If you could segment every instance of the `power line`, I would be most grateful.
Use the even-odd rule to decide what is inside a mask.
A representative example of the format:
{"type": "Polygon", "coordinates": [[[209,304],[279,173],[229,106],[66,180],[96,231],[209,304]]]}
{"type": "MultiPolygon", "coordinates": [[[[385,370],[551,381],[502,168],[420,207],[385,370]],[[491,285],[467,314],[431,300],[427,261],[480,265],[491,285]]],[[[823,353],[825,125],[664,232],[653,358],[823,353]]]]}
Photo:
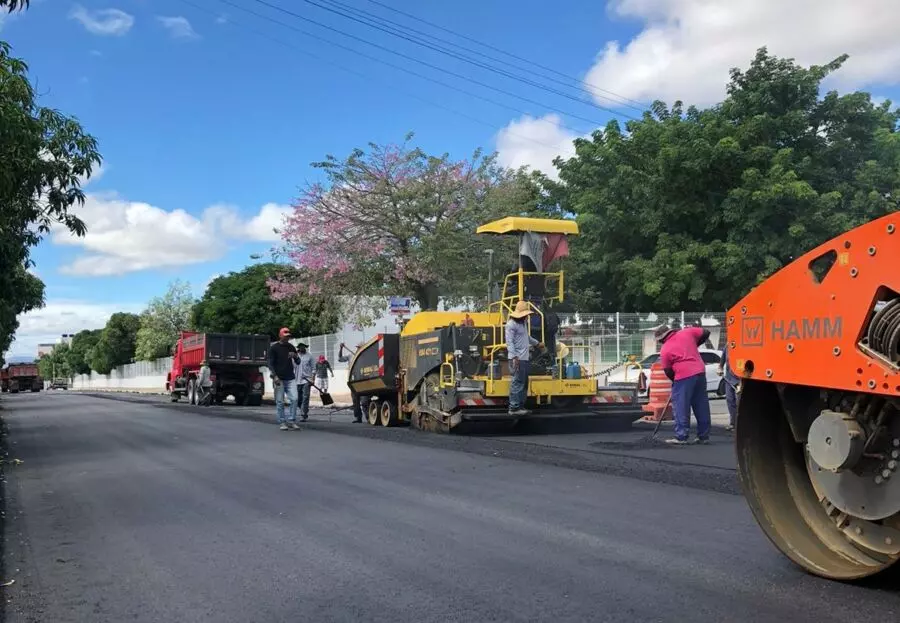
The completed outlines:
{"type": "MultiPolygon", "coordinates": [[[[493,61],[519,70],[538,74],[542,78],[563,86],[574,88],[590,97],[601,97],[613,103],[628,107],[642,113],[650,106],[644,103],[636,101],[603,89],[594,88],[609,95],[601,95],[587,89],[583,80],[569,76],[551,68],[546,67],[487,44],[482,44],[475,40],[464,35],[454,33],[458,37],[472,41],[489,49],[493,49],[531,66],[527,67],[490,55],[482,50],[474,49],[380,16],[362,9],[353,8],[346,4],[337,0],[322,0],[330,4],[337,5],[349,10],[365,15],[374,20],[401,28],[489,59],[493,61]],[[566,77],[565,81],[548,75],[542,72],[548,72],[566,77]]],[[[421,19],[413,18],[442,30],[453,33],[451,30],[421,19]]],[[[407,15],[401,11],[397,12],[407,15]]]]}
{"type": "Polygon", "coordinates": [[[644,110],[650,107],[646,103],[623,96],[602,88],[592,83],[587,83],[583,81],[552,68],[509,52],[495,46],[483,42],[412,14],[393,7],[378,0],[367,0],[371,3],[415,21],[492,50],[517,60],[524,62],[572,81],[582,84],[586,84],[596,90],[632,103],[644,110]]]}
{"type": "MultiPolygon", "coordinates": [[[[274,42],[328,65],[370,81],[379,82],[376,78],[320,55],[314,53],[288,42],[272,36],[265,32],[230,19],[227,22],[244,29],[270,41],[274,42]]],[[[399,87],[393,87],[398,92],[429,105],[452,113],[461,117],[490,128],[495,131],[499,129],[496,124],[474,116],[399,87]]],[[[509,135],[552,149],[557,149],[559,145],[552,145],[526,135],[508,131],[509,135]]],[[[190,0],[178,0],[181,2],[216,18],[217,13],[190,0]]],[[[450,85],[445,85],[467,95],[480,98],[506,108],[517,110],[506,105],[457,88],[450,85]]],[[[292,29],[296,28],[247,9],[246,11],[256,16],[265,18],[292,29]]],[[[339,44],[333,44],[342,47],[346,47],[339,44]]],[[[309,35],[319,39],[318,36],[309,35]]],[[[387,63],[390,67],[395,65],[387,63]]]]}
{"type": "MultiPolygon", "coordinates": [[[[368,54],[357,49],[334,41],[280,20],[237,4],[229,0],[218,0],[223,3],[260,18],[302,34],[306,36],[329,44],[341,49],[347,50],[364,58],[378,62],[387,66],[461,93],[466,95],[521,114],[531,116],[529,112],[502,102],[462,88],[408,68],[368,54]]],[[[565,124],[559,123],[561,127],[578,134],[582,132],[565,124]]]]}
{"type": "MultiPolygon", "coordinates": [[[[392,49],[366,39],[304,16],[292,11],[271,3],[266,0],[252,0],[257,3],[306,22],[310,23],[373,47],[440,72],[463,80],[471,83],[520,100],[585,122],[597,127],[603,124],[597,120],[578,115],[543,103],[527,97],[469,77],[415,57],[392,49]]],[[[228,0],[219,0],[241,10],[248,10],[228,0]]],[[[614,113],[622,116],[629,117],[620,113],[614,113]]]]}
{"type": "MultiPolygon", "coordinates": [[[[340,8],[332,8],[314,0],[302,0],[303,2],[369,27],[472,65],[562,97],[614,114],[622,114],[615,110],[599,104],[591,100],[562,91],[557,88],[536,81],[529,77],[500,68],[477,58],[473,58],[450,48],[436,44],[431,41],[439,41],[454,47],[471,52],[522,71],[521,67],[435,36],[356,8],[335,0],[323,0],[330,5],[334,5],[340,8]],[[410,33],[416,33],[427,38],[423,38],[410,33]]],[[[574,88],[570,84],[542,75],[545,80],[556,82],[568,88],[574,88]]],[[[628,103],[605,97],[615,104],[636,108],[628,103]]],[[[590,96],[592,94],[581,85],[574,87],[590,96]]]]}

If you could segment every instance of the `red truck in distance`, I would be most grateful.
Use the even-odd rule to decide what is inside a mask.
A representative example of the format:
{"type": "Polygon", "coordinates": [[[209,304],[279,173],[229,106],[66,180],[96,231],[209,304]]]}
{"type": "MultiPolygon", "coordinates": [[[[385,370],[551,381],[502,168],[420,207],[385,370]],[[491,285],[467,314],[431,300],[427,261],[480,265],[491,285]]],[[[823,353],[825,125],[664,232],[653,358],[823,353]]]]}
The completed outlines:
{"type": "Polygon", "coordinates": [[[206,360],[210,368],[214,404],[221,404],[230,394],[238,405],[261,406],[264,390],[264,377],[259,368],[267,365],[267,353],[271,339],[264,335],[182,332],[174,348],[172,367],[167,375],[166,391],[170,393],[172,401],[176,402],[185,396],[190,404],[197,404],[199,391],[198,385],[202,361],[206,360]]]}
{"type": "Polygon", "coordinates": [[[12,364],[5,370],[8,380],[8,391],[11,393],[17,393],[23,391],[39,392],[43,387],[43,380],[40,376],[37,364],[12,364]]]}

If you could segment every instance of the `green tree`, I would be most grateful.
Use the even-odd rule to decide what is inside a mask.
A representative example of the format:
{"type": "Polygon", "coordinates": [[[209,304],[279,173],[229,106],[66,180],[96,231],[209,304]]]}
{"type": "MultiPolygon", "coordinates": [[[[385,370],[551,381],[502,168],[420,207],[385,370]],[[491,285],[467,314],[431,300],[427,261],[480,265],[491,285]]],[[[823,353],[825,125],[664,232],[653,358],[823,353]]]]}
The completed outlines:
{"type": "Polygon", "coordinates": [[[707,110],[683,109],[680,101],[670,109],[658,101],[641,120],[626,123],[626,132],[614,121],[588,139],[577,140],[575,157],[557,162],[561,183],[544,182],[563,210],[577,214],[584,235],[573,243],[573,290],[583,310],[723,309],[796,256],[850,228],[897,209],[900,196],[900,136],[897,132],[899,114],[888,102],[875,106],[867,92],[820,94],[821,81],[845,61],[846,55],[824,66],[800,67],[791,60],[777,58],[760,49],[747,71],[732,70],[725,101],[707,110]]]}
{"type": "Polygon", "coordinates": [[[135,314],[119,312],[112,315],[101,333],[97,343],[89,350],[88,361],[92,369],[101,374],[108,374],[118,366],[132,362],[135,357],[135,347],[137,333],[140,327],[140,316],[135,314]]]}
{"type": "Polygon", "coordinates": [[[77,333],[72,339],[71,345],[67,352],[67,364],[73,375],[82,374],[89,374],[91,371],[91,366],[88,359],[89,354],[100,338],[102,334],[102,329],[96,330],[83,330],[77,333]]]}
{"type": "Polygon", "coordinates": [[[233,272],[213,280],[193,309],[193,324],[197,330],[211,332],[265,334],[274,340],[280,328],[287,326],[297,335],[312,335],[333,332],[337,326],[337,312],[335,302],[323,296],[297,296],[275,301],[270,295],[267,282],[272,275],[289,271],[288,267],[272,263],[252,265],[238,272],[233,272]]]}
{"type": "Polygon", "coordinates": [[[181,331],[190,330],[192,308],[195,302],[189,284],[176,280],[169,285],[166,295],[152,299],[141,316],[140,328],[137,333],[135,355],[137,360],[152,360],[162,357],[168,356],[181,331]]]}
{"type": "Polygon", "coordinates": [[[351,301],[376,296],[381,308],[387,295],[409,295],[424,309],[435,309],[441,297],[455,302],[470,297],[482,298],[485,291],[484,271],[472,271],[472,264],[484,261],[486,248],[493,247],[509,256],[496,258],[501,264],[514,258],[513,248],[496,240],[475,235],[476,226],[503,216],[533,214],[541,204],[539,192],[529,175],[497,166],[493,156],[485,157],[478,151],[468,160],[454,161],[446,154],[433,156],[410,144],[411,134],[402,145],[369,145],[367,150],[357,149],[343,160],[330,155],[313,166],[323,170],[327,182],[307,185],[281,230],[285,255],[300,272],[271,281],[273,296],[290,298],[298,294],[338,296],[349,295],[351,301]]]}
{"type": "Polygon", "coordinates": [[[68,358],[70,351],[70,346],[65,343],[55,346],[50,354],[42,356],[38,361],[39,373],[44,380],[51,380],[54,378],[71,378],[72,374],[68,358]]]}
{"type": "MultiPolygon", "coordinates": [[[[0,171],[0,353],[9,347],[18,325],[17,315],[43,306],[43,284],[26,270],[31,266],[30,251],[54,224],[60,224],[76,235],[84,235],[85,225],[71,210],[85,200],[79,185],[100,161],[95,139],[84,132],[77,121],[58,112],[38,105],[34,89],[28,80],[28,67],[22,60],[12,56],[10,46],[0,40],[0,171]]],[[[0,0],[0,10],[11,11],[28,7],[27,0],[0,0]]]]}

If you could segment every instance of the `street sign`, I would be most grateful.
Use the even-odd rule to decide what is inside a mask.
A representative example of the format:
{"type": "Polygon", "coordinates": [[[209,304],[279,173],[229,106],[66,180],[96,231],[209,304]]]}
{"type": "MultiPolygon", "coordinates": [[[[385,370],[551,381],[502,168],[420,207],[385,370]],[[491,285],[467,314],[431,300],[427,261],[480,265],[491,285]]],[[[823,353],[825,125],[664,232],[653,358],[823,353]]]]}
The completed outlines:
{"type": "Polygon", "coordinates": [[[390,297],[390,314],[403,315],[410,313],[412,301],[411,297],[390,297]]]}

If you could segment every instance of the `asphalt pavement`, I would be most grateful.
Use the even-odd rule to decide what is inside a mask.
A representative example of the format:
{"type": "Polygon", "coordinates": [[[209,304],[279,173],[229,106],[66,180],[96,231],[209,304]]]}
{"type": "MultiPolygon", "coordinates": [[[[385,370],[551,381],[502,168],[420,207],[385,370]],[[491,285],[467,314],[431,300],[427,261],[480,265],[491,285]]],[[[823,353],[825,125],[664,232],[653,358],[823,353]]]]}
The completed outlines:
{"type": "Polygon", "coordinates": [[[734,487],[733,469],[639,443],[643,436],[608,438],[613,446],[543,445],[512,435],[465,438],[348,424],[346,415],[320,413],[299,432],[279,432],[268,412],[237,407],[197,408],[146,399],[102,398],[71,393],[43,393],[2,397],[6,433],[3,583],[6,620],[51,622],[194,621],[236,622],[413,621],[887,621],[900,619],[900,592],[897,588],[849,586],[820,580],[798,571],[766,541],[734,487]]]}

